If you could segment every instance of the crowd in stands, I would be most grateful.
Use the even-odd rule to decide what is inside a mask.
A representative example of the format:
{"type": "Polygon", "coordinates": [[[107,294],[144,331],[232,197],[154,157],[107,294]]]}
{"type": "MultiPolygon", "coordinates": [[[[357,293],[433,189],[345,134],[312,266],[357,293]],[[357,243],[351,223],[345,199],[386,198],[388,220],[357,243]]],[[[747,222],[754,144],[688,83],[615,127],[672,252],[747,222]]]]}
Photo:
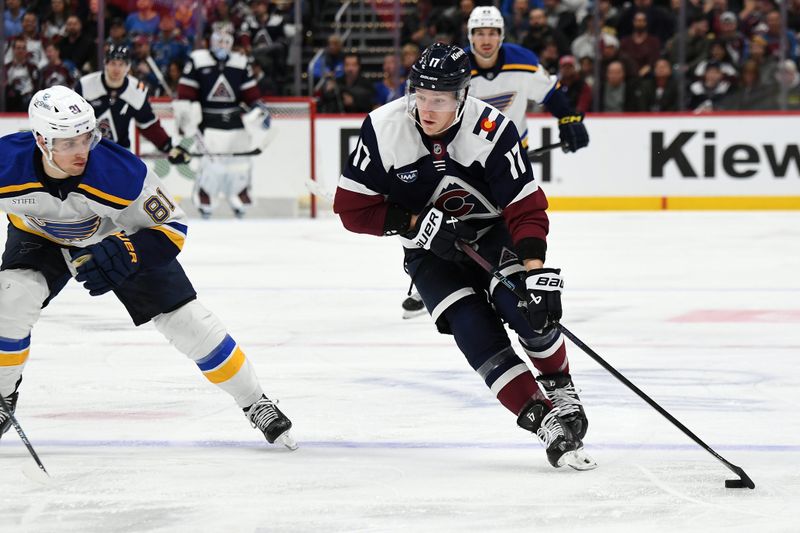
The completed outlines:
{"type": "MultiPolygon", "coordinates": [[[[495,0],[506,20],[505,41],[518,44],[536,53],[542,66],[561,80],[561,90],[565,91],[578,111],[634,112],[779,109],[781,96],[786,96],[789,109],[800,109],[797,33],[800,29],[800,0],[787,0],[786,32],[776,0],[686,0],[687,31],[678,32],[679,0],[598,0],[599,22],[595,31],[593,4],[588,0],[495,0]],[[679,65],[681,36],[685,43],[685,63],[679,65]],[[785,59],[780,61],[780,44],[785,37],[785,59]],[[679,71],[684,75],[684,88],[678,87],[679,71]]],[[[105,0],[105,44],[128,44],[133,54],[131,73],[148,85],[153,95],[174,94],[184,64],[193,48],[205,48],[211,29],[224,27],[235,36],[235,48],[249,56],[263,95],[290,94],[293,83],[286,60],[295,28],[293,0],[105,0]]],[[[97,69],[97,0],[6,0],[4,12],[6,111],[24,111],[33,92],[55,84],[72,85],[82,75],[97,69]]],[[[364,77],[361,54],[335,34],[329,36],[324,52],[312,66],[311,79],[321,112],[365,112],[403,95],[405,75],[423,48],[436,41],[468,46],[467,21],[473,7],[492,3],[472,0],[417,0],[412,12],[403,18],[400,33],[401,50],[384,56],[381,79],[364,77]]],[[[302,2],[310,21],[325,2],[302,2]]]]}

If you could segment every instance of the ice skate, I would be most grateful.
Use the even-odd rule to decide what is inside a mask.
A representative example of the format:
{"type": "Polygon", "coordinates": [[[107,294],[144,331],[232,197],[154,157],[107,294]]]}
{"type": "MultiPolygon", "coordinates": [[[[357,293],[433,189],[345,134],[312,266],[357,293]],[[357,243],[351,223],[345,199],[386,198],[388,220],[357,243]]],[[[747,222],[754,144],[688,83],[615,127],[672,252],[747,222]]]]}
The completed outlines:
{"type": "Polygon", "coordinates": [[[419,293],[415,292],[403,301],[402,305],[403,309],[403,319],[408,319],[420,316],[426,312],[425,306],[419,293]]]}
{"type": "Polygon", "coordinates": [[[559,411],[559,415],[567,425],[574,435],[583,440],[588,428],[588,421],[581,400],[569,374],[558,373],[538,376],[537,381],[542,385],[548,398],[559,411]]]}
{"type": "Polygon", "coordinates": [[[597,464],[583,449],[583,445],[581,439],[574,435],[566,424],[561,418],[557,407],[549,408],[543,401],[531,400],[523,409],[518,418],[517,422],[520,427],[535,434],[545,447],[548,460],[552,466],[558,468],[566,465],[577,470],[588,470],[596,468],[597,464]]]}
{"type": "Polygon", "coordinates": [[[262,432],[269,443],[279,442],[291,450],[295,450],[298,446],[288,431],[293,427],[291,422],[278,408],[271,400],[264,395],[261,398],[248,408],[244,409],[243,411],[253,427],[257,428],[262,432]]]}
{"type": "MultiPolygon", "coordinates": [[[[2,436],[11,426],[11,421],[10,416],[6,413],[5,409],[0,408],[0,439],[2,436]]],[[[5,401],[8,406],[12,415],[15,413],[16,406],[18,397],[18,392],[15,392],[5,397],[5,401]]]]}

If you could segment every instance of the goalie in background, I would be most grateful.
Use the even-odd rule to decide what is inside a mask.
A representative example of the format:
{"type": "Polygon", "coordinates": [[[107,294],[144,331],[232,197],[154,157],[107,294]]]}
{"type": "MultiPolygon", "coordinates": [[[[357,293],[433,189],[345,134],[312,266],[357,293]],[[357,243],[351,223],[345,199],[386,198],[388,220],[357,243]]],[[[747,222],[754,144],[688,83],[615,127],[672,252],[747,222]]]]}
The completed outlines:
{"type": "Polygon", "coordinates": [[[264,104],[260,100],[260,93],[245,55],[232,51],[233,35],[216,29],[211,36],[209,50],[194,50],[186,64],[178,86],[178,99],[173,103],[177,125],[186,137],[195,137],[200,150],[203,154],[192,200],[204,218],[209,218],[215,209],[218,195],[224,196],[236,216],[242,218],[253,203],[251,192],[252,180],[252,163],[249,157],[230,155],[264,147],[269,141],[271,118],[264,104]],[[244,110],[243,103],[250,110],[244,110]]]}
{"type": "MultiPolygon", "coordinates": [[[[0,209],[8,213],[8,234],[0,268],[0,392],[12,409],[16,408],[22,374],[30,352],[31,332],[42,311],[74,275],[94,297],[113,291],[137,326],[152,321],[156,329],[178,350],[190,358],[210,382],[231,396],[253,426],[259,429],[270,443],[278,441],[292,449],[296,446],[289,433],[292,423],[263,392],[253,367],[219,318],[203,306],[177,258],[187,235],[186,216],[161,182],[137,157],[115,143],[100,138],[92,107],[79,94],[61,85],[36,92],[29,107],[31,132],[14,133],[0,138],[0,209]]],[[[0,410],[0,435],[8,429],[10,418],[0,410]]]]}
{"type": "Polygon", "coordinates": [[[148,89],[144,84],[129,74],[131,63],[130,51],[127,45],[111,44],[106,52],[104,69],[81,77],[75,88],[76,92],[84,97],[93,107],[102,136],[128,149],[132,146],[129,133],[132,119],[140,131],[158,150],[167,155],[169,162],[174,165],[188,164],[191,158],[188,152],[179,145],[173,145],[172,139],[163,128],[154,113],[148,99],[148,89]]]}

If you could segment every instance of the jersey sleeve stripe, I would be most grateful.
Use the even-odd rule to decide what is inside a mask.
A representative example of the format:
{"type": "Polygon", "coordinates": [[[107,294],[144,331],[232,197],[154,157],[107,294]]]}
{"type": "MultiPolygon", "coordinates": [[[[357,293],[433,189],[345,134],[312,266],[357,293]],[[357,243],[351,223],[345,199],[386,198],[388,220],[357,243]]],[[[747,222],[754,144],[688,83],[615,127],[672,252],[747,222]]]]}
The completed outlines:
{"type": "Polygon", "coordinates": [[[81,189],[86,195],[99,202],[116,208],[123,208],[129,206],[132,202],[131,200],[127,200],[104,192],[100,190],[85,184],[79,184],[77,189],[81,189]]]}
{"type": "Polygon", "coordinates": [[[241,85],[241,90],[243,91],[256,86],[256,81],[253,79],[241,85]]]}
{"type": "Polygon", "coordinates": [[[27,191],[34,189],[42,189],[43,185],[38,182],[29,182],[21,184],[0,187],[0,197],[16,196],[20,194],[23,194],[27,191]]]}
{"type": "Polygon", "coordinates": [[[179,84],[181,84],[197,89],[199,89],[199,83],[187,77],[181,77],[179,80],[179,84]]]}
{"type": "Polygon", "coordinates": [[[154,118],[150,121],[142,123],[137,121],[137,126],[141,129],[145,129],[151,126],[157,122],[158,122],[158,117],[154,118]]]}
{"type": "Polygon", "coordinates": [[[163,225],[161,226],[156,226],[149,228],[149,229],[161,232],[181,251],[184,244],[186,236],[177,232],[172,228],[163,225]]]}
{"type": "Polygon", "coordinates": [[[381,194],[370,189],[361,183],[346,177],[342,175],[339,179],[338,187],[348,191],[365,195],[374,196],[380,195],[381,194]]]}

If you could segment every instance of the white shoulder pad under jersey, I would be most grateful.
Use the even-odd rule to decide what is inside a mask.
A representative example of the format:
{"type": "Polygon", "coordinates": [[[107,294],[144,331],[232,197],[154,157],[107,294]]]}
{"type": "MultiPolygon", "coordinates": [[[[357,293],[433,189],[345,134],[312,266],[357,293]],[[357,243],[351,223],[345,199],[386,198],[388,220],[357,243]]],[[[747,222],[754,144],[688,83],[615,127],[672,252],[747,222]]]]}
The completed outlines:
{"type": "Polygon", "coordinates": [[[193,64],[195,69],[198,69],[212,66],[216,64],[216,60],[211,54],[209,50],[205,49],[201,49],[199,50],[195,50],[190,53],[190,58],[193,64]]]}
{"type": "Polygon", "coordinates": [[[92,101],[108,93],[107,92],[101,80],[102,72],[98,71],[82,76],[79,81],[81,88],[81,95],[88,101],[92,101]]]}
{"type": "Polygon", "coordinates": [[[545,69],[540,67],[537,56],[529,50],[518,45],[506,43],[501,46],[498,62],[492,69],[481,69],[473,68],[469,94],[496,107],[513,121],[523,139],[527,138],[527,127],[525,116],[529,100],[542,104],[556,88],[557,78],[549,74],[545,69]]]}
{"type": "Polygon", "coordinates": [[[148,93],[147,89],[144,83],[129,75],[127,78],[127,86],[124,91],[120,94],[120,98],[136,110],[140,110],[146,101],[148,93]]]}

